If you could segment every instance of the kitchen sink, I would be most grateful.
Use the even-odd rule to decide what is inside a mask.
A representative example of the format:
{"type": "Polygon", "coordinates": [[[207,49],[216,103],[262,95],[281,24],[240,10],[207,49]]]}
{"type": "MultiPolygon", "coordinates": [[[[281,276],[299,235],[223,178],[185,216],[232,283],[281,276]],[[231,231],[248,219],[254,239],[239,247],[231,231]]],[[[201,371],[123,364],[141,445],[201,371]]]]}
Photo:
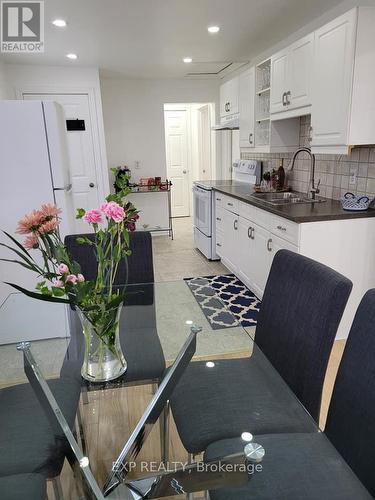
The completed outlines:
{"type": "Polygon", "coordinates": [[[264,202],[265,203],[273,205],[281,205],[300,204],[317,203],[321,203],[326,201],[326,199],[317,197],[318,198],[312,199],[308,198],[307,196],[301,193],[291,192],[285,192],[281,193],[274,192],[270,193],[253,193],[251,196],[254,198],[264,202]]]}

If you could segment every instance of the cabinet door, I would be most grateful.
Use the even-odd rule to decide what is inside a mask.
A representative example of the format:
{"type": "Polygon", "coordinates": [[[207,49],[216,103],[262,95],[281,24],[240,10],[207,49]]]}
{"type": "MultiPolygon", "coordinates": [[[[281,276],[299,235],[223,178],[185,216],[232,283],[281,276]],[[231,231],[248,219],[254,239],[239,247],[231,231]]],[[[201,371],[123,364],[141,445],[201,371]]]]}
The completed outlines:
{"type": "Polygon", "coordinates": [[[287,102],[290,102],[287,109],[293,109],[311,105],[311,72],[313,61],[313,46],[314,34],[311,33],[291,46],[289,50],[288,64],[287,91],[287,102]]]}
{"type": "Polygon", "coordinates": [[[238,230],[239,216],[228,211],[224,209],[222,215],[222,239],[221,257],[227,262],[225,262],[228,266],[233,272],[237,272],[238,264],[238,230]]]}
{"type": "Polygon", "coordinates": [[[250,274],[252,278],[253,285],[253,289],[257,296],[261,298],[263,294],[272,261],[272,248],[271,246],[272,242],[271,233],[265,229],[255,224],[253,224],[254,229],[253,234],[254,251],[250,274]]]}
{"type": "Polygon", "coordinates": [[[286,110],[285,99],[285,94],[288,90],[287,85],[288,57],[287,49],[272,56],[271,61],[271,82],[270,105],[270,113],[274,113],[284,111],[286,110]]]}
{"type": "Polygon", "coordinates": [[[347,144],[349,113],[351,97],[354,57],[357,9],[352,10],[337,18],[315,32],[314,41],[314,59],[312,77],[312,114],[311,118],[312,132],[312,146],[338,146],[347,144]]]}
{"type": "Polygon", "coordinates": [[[240,127],[240,147],[254,147],[255,143],[254,126],[254,109],[255,87],[255,68],[253,67],[240,75],[239,80],[239,111],[240,115],[239,119],[240,127]]]}
{"type": "Polygon", "coordinates": [[[271,240],[272,240],[269,246],[270,246],[272,255],[272,260],[275,255],[279,250],[284,249],[285,249],[298,253],[298,247],[295,245],[283,239],[272,234],[271,235],[271,240]]]}
{"type": "Polygon", "coordinates": [[[235,114],[239,112],[239,77],[235,77],[227,83],[229,83],[229,107],[228,107],[230,115],[235,114]]]}
{"type": "Polygon", "coordinates": [[[254,238],[253,234],[254,226],[252,222],[241,217],[239,217],[238,230],[238,277],[242,280],[252,289],[254,285],[253,269],[254,259],[254,238]]]}
{"type": "Polygon", "coordinates": [[[220,87],[220,116],[223,117],[229,114],[228,106],[229,106],[230,83],[231,82],[224,82],[220,87]]]}

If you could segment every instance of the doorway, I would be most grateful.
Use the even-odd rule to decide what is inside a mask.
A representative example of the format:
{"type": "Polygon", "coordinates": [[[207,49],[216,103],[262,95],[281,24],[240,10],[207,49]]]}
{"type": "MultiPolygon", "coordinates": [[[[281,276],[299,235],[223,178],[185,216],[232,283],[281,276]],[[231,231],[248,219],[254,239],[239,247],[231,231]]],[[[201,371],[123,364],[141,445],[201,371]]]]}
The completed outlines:
{"type": "Polygon", "coordinates": [[[188,217],[192,215],[192,185],[194,181],[212,179],[216,177],[215,158],[215,142],[211,128],[214,122],[214,103],[198,103],[182,104],[164,104],[165,139],[167,177],[172,183],[171,209],[172,217],[188,217]]]}

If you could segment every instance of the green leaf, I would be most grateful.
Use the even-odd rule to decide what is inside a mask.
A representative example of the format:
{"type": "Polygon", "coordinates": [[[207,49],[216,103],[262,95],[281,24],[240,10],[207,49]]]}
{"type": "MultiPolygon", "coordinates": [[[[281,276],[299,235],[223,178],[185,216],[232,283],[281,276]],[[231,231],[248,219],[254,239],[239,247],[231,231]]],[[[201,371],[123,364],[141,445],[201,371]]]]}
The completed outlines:
{"type": "Polygon", "coordinates": [[[77,237],[76,239],[77,243],[81,244],[85,244],[92,245],[95,243],[93,241],[86,237],[77,237]]]}
{"type": "Polygon", "coordinates": [[[2,232],[17,245],[25,254],[29,256],[30,259],[32,259],[31,255],[30,254],[18,240],[11,235],[5,231],[2,232]]]}
{"type": "Polygon", "coordinates": [[[65,295],[65,291],[63,289],[55,287],[52,287],[52,292],[54,296],[59,297],[63,297],[65,295]]]}
{"type": "Polygon", "coordinates": [[[31,266],[25,263],[14,259],[15,260],[10,259],[0,258],[0,261],[8,262],[12,263],[16,263],[24,267],[29,270],[35,271],[35,269],[31,266]]]}
{"type": "Polygon", "coordinates": [[[13,283],[5,282],[4,283],[6,284],[25,294],[25,295],[38,300],[41,300],[49,302],[62,303],[69,304],[72,302],[71,301],[67,299],[59,298],[48,295],[43,295],[39,293],[33,292],[13,283]]]}
{"type": "Polygon", "coordinates": [[[0,246],[2,246],[10,250],[15,253],[23,260],[29,265],[32,266],[35,271],[36,272],[40,272],[41,270],[32,259],[27,258],[26,255],[23,254],[14,248],[7,245],[3,243],[0,243],[0,246]]]}
{"type": "Polygon", "coordinates": [[[76,219],[82,219],[83,215],[84,216],[86,212],[83,208],[78,208],[77,211],[76,215],[76,219]]]}

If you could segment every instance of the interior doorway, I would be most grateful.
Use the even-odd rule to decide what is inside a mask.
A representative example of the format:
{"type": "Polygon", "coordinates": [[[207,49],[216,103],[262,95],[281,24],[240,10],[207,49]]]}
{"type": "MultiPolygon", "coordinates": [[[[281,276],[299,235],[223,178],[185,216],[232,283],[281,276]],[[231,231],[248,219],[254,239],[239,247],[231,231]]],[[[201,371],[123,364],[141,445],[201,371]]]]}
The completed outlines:
{"type": "Polygon", "coordinates": [[[177,104],[164,104],[165,138],[167,177],[172,183],[171,209],[172,217],[189,217],[192,213],[192,185],[195,180],[209,180],[216,177],[216,165],[215,142],[212,129],[214,122],[214,103],[179,103],[177,104]]]}

